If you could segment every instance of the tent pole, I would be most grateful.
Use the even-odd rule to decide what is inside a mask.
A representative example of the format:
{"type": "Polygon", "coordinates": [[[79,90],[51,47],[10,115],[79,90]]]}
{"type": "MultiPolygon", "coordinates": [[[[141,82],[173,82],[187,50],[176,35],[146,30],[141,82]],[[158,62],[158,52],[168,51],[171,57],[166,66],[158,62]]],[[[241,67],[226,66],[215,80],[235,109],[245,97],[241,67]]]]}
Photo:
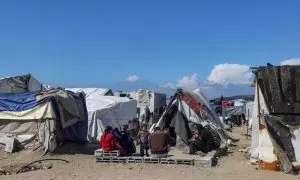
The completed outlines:
{"type": "Polygon", "coordinates": [[[248,115],[247,120],[246,127],[247,125],[246,129],[247,127],[247,135],[246,133],[247,137],[246,135],[247,139],[248,139],[249,128],[248,130],[249,123],[249,117],[250,109],[248,109],[248,113],[247,117],[248,115]]]}

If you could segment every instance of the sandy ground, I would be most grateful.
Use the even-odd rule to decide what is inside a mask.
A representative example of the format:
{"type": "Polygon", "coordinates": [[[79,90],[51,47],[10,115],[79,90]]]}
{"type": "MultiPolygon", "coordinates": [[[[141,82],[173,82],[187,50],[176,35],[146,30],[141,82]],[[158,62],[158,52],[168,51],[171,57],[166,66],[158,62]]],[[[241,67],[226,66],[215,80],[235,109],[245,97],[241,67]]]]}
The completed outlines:
{"type": "MultiPolygon", "coordinates": [[[[96,163],[93,155],[89,155],[90,151],[87,150],[84,155],[82,149],[74,149],[74,147],[67,147],[70,149],[63,149],[69,152],[67,155],[65,152],[58,152],[54,155],[47,155],[43,158],[61,158],[72,162],[68,164],[63,162],[50,161],[52,162],[44,162],[53,164],[53,168],[48,170],[39,170],[16,175],[0,176],[0,179],[14,180],[35,179],[51,180],[68,179],[78,180],[87,179],[112,179],[116,180],[120,179],[141,179],[145,180],[150,179],[170,179],[174,180],[179,179],[204,179],[241,180],[257,180],[264,179],[279,180],[300,179],[300,176],[289,175],[277,172],[258,170],[256,166],[250,165],[245,153],[237,152],[241,147],[250,145],[250,138],[248,139],[243,134],[247,131],[244,129],[236,128],[232,134],[233,138],[240,138],[239,142],[235,143],[235,146],[231,147],[229,155],[219,159],[218,166],[213,168],[208,168],[192,166],[176,165],[122,164],[108,164],[96,163]],[[76,153],[81,152],[81,154],[76,153]]],[[[35,153],[27,152],[26,152],[12,154],[0,153],[0,167],[16,169],[20,168],[21,166],[30,162],[42,158],[35,153]]]]}

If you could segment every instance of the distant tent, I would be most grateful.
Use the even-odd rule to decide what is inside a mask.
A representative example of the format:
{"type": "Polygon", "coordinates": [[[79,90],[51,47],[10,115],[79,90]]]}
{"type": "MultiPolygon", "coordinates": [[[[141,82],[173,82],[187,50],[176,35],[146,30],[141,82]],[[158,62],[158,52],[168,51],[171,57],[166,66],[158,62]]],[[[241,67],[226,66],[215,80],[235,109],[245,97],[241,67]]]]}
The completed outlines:
{"type": "Polygon", "coordinates": [[[66,88],[67,90],[75,92],[75,93],[79,92],[83,92],[87,95],[85,96],[88,97],[92,98],[94,95],[95,97],[102,96],[112,96],[114,95],[111,89],[99,88],[66,88]]]}
{"type": "Polygon", "coordinates": [[[151,132],[153,130],[154,126],[159,127],[162,129],[168,127],[173,127],[177,136],[184,144],[188,144],[188,140],[192,137],[191,136],[192,127],[197,124],[200,124],[204,126],[209,126],[219,135],[221,140],[221,144],[226,145],[227,141],[229,138],[224,129],[224,125],[217,116],[214,111],[211,107],[207,99],[199,90],[193,91],[184,91],[179,89],[175,94],[170,102],[166,108],[166,109],[159,121],[151,128],[151,132]]]}

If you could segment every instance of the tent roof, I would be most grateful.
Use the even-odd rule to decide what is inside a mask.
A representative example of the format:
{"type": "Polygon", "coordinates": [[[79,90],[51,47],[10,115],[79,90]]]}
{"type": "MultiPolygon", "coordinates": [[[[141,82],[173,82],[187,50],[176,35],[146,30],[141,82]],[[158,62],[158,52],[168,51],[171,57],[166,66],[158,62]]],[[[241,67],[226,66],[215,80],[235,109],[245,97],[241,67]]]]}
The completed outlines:
{"type": "Polygon", "coordinates": [[[90,97],[94,98],[92,97],[104,96],[108,94],[111,90],[112,89],[100,88],[65,88],[68,90],[75,92],[75,93],[80,92],[84,92],[86,95],[86,97],[90,97]]]}
{"type": "Polygon", "coordinates": [[[123,97],[109,96],[91,96],[93,97],[88,97],[86,98],[87,110],[90,111],[95,111],[99,110],[112,108],[120,105],[121,108],[121,104],[131,103],[135,103],[135,108],[137,103],[135,100],[134,100],[127,98],[123,97]]]}
{"type": "Polygon", "coordinates": [[[0,93],[11,93],[28,92],[36,92],[42,90],[46,89],[45,88],[39,81],[30,74],[27,74],[18,76],[13,76],[2,78],[0,78],[0,93]]]}

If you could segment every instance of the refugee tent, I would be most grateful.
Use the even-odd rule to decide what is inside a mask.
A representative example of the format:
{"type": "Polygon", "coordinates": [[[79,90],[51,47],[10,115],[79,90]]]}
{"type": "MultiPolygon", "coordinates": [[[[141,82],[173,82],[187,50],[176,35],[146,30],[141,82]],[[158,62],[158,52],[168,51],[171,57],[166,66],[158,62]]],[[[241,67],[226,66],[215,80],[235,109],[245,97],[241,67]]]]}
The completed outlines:
{"type": "Polygon", "coordinates": [[[57,143],[67,140],[78,142],[86,142],[87,124],[87,114],[84,96],[84,94],[77,94],[59,89],[42,90],[44,88],[38,88],[40,84],[36,79],[32,85],[26,81],[20,81],[18,80],[29,78],[26,74],[24,77],[21,76],[10,78],[13,81],[5,79],[0,80],[1,87],[4,93],[0,93],[0,144],[4,144],[9,151],[12,152],[17,142],[19,148],[29,148],[44,147],[45,152],[48,151],[53,152],[57,146],[57,143]],[[21,82],[24,82],[22,88],[20,88],[21,82]]]}
{"type": "Polygon", "coordinates": [[[165,111],[159,120],[157,124],[153,125],[150,130],[152,132],[154,127],[159,127],[163,129],[167,127],[173,127],[178,139],[187,145],[190,138],[191,138],[191,134],[193,125],[197,124],[201,124],[203,126],[208,126],[218,135],[222,145],[226,145],[229,137],[224,130],[224,125],[217,116],[213,109],[211,107],[207,99],[199,90],[193,91],[184,91],[179,88],[168,105],[165,111]]]}
{"type": "Polygon", "coordinates": [[[68,90],[76,93],[79,92],[84,92],[86,95],[86,97],[93,96],[113,96],[113,93],[111,89],[99,88],[65,88],[68,90]]]}
{"type": "Polygon", "coordinates": [[[253,102],[252,101],[238,100],[233,100],[234,104],[234,106],[231,106],[223,107],[224,115],[227,117],[225,118],[230,118],[232,116],[242,116],[247,120],[248,120],[252,117],[253,106],[253,102]],[[249,116],[249,119],[248,118],[249,116]]]}
{"type": "Polygon", "coordinates": [[[279,169],[286,172],[291,172],[294,168],[292,164],[300,161],[300,127],[299,129],[300,121],[300,91],[299,87],[300,83],[300,66],[269,66],[265,67],[260,67],[254,72],[256,80],[256,88],[252,120],[252,130],[251,157],[251,161],[259,161],[259,165],[261,169],[277,170],[279,169]]]}
{"type": "Polygon", "coordinates": [[[137,110],[137,104],[136,100],[131,99],[123,97],[109,96],[101,96],[97,94],[89,94],[91,95],[86,97],[86,101],[88,113],[88,141],[91,143],[98,143],[101,136],[104,132],[106,126],[111,126],[114,128],[121,127],[119,126],[130,124],[128,123],[136,118],[137,110]]]}

